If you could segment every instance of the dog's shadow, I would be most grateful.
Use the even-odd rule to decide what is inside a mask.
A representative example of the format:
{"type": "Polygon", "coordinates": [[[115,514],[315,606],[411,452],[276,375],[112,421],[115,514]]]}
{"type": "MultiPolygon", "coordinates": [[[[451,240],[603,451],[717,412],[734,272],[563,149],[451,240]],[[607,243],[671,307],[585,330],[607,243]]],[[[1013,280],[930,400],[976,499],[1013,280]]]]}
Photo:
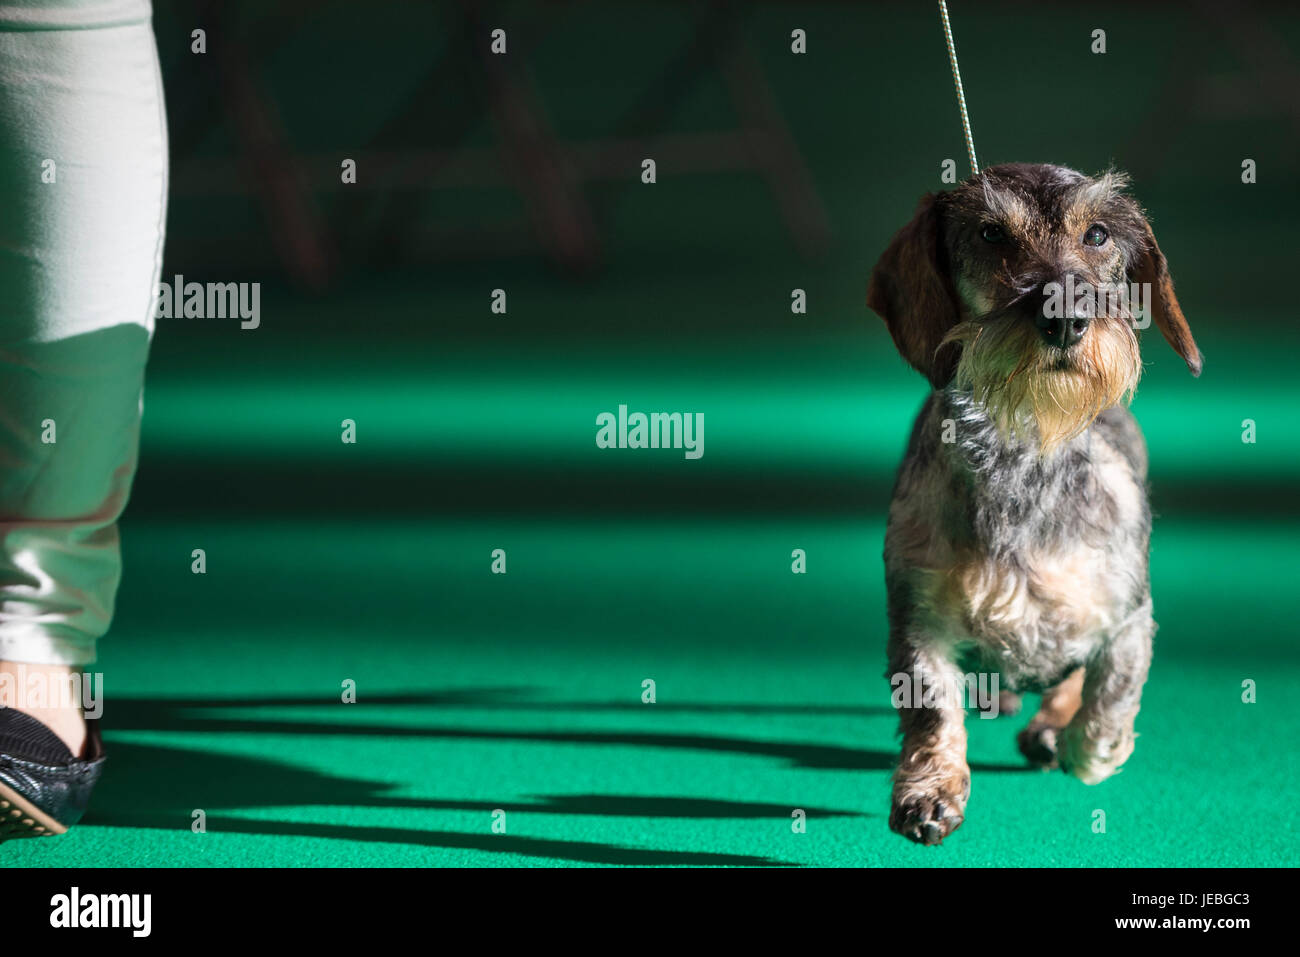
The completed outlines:
{"type": "MultiPolygon", "coordinates": [[[[803,807],[809,819],[867,815],[857,811],[712,798],[601,794],[552,794],[507,801],[407,797],[391,793],[400,786],[334,773],[326,773],[286,760],[113,740],[118,732],[136,731],[258,733],[311,737],[316,758],[324,738],[339,735],[606,745],[701,750],[780,759],[796,767],[823,770],[891,770],[897,753],[832,745],[685,732],[500,729],[469,728],[453,725],[394,725],[366,722],[364,704],[346,706],[346,721],[230,716],[238,708],[320,708],[330,703],[310,696],[184,700],[152,698],[114,698],[105,713],[110,761],[86,819],[86,824],[170,829],[191,828],[197,810],[203,810],[207,830],[253,834],[295,835],[539,856],[593,864],[780,865],[787,863],[757,856],[628,848],[591,842],[546,840],[482,833],[259,820],[219,812],[272,807],[349,806],[379,809],[478,811],[487,816],[498,807],[542,814],[708,819],[788,819],[793,806],[803,807]]],[[[646,705],[617,702],[559,702],[531,699],[528,688],[488,688],[369,696],[365,700],[376,705],[443,709],[648,712],[646,705]]],[[[660,712],[825,714],[855,716],[887,713],[891,709],[822,705],[681,703],[654,707],[660,712]]],[[[1022,766],[973,764],[975,771],[1022,771],[1022,766]]]]}

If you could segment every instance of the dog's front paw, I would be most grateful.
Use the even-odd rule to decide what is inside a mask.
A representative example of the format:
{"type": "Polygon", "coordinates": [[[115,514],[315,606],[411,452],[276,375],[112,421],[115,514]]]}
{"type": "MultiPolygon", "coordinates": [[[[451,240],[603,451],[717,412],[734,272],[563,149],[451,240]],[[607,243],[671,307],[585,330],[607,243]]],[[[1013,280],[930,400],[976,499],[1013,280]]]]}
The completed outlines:
{"type": "Polygon", "coordinates": [[[965,806],[969,796],[969,773],[963,776],[953,778],[937,787],[920,787],[901,781],[895,785],[889,823],[891,830],[923,845],[938,845],[963,823],[965,806]]]}
{"type": "Polygon", "coordinates": [[[1116,773],[1131,755],[1134,749],[1134,736],[1130,731],[1111,738],[1098,740],[1090,736],[1084,727],[1073,723],[1059,734],[1057,751],[1060,765],[1063,770],[1087,784],[1097,784],[1116,773]]]}

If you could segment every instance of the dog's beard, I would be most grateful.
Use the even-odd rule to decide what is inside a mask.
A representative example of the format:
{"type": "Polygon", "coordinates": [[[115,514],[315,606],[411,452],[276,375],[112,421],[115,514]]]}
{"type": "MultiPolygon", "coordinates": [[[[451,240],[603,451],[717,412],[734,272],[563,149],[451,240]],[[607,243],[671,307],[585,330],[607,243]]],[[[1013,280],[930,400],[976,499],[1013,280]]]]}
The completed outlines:
{"type": "Polygon", "coordinates": [[[1065,352],[1045,346],[1033,325],[1016,316],[1007,316],[992,321],[973,320],[960,323],[949,332],[942,344],[959,344],[961,351],[954,383],[981,403],[1004,436],[1038,443],[1043,456],[1086,430],[1103,410],[1130,399],[1142,372],[1137,339],[1127,319],[1106,317],[1095,318],[1081,341],[1065,352]]]}

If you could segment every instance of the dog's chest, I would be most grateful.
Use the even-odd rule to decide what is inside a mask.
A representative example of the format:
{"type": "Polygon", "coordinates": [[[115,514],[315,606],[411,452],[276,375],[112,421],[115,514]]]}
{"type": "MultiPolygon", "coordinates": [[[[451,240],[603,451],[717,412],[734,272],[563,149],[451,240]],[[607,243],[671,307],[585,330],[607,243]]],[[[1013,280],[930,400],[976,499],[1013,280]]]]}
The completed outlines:
{"type": "Polygon", "coordinates": [[[1035,687],[1058,681],[1067,665],[1080,663],[1125,615],[1135,591],[1134,574],[1146,565],[1138,553],[1145,510],[1142,488],[1121,456],[1102,442],[1081,441],[1050,463],[1001,447],[940,450],[901,485],[891,510],[888,561],[904,566],[912,600],[927,632],[954,654],[974,650],[1012,686],[1035,687]]]}
{"type": "Polygon", "coordinates": [[[957,558],[951,565],[922,578],[930,593],[924,600],[934,618],[935,631],[958,652],[974,649],[1014,687],[1052,683],[1062,677],[1063,663],[1080,663],[1117,622],[1121,598],[1110,588],[1106,553],[1093,548],[1076,548],[1068,551],[1044,550],[999,557],[968,553],[957,558]]]}

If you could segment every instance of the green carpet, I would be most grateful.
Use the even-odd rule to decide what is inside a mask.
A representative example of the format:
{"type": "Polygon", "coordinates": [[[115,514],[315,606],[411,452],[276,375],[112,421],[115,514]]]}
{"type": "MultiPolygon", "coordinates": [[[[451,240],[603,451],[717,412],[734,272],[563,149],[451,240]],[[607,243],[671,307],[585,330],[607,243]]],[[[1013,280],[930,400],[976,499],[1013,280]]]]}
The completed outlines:
{"type": "Polygon", "coordinates": [[[123,524],[127,571],[116,630],[102,645],[110,765],[87,821],[63,839],[5,844],[0,859],[19,865],[620,865],[1278,865],[1295,863],[1300,676],[1294,653],[1294,518],[1275,519],[1268,481],[1294,481],[1295,422],[1259,415],[1267,441],[1242,446],[1238,419],[1275,406],[1274,386],[1243,374],[1251,355],[1207,340],[1207,377],[1195,383],[1158,352],[1136,407],[1151,439],[1158,511],[1152,570],[1160,630],[1134,757],[1119,776],[1097,787],[1022,767],[1013,738],[1027,716],[968,720],[974,786],[966,824],[940,849],[917,848],[887,831],[888,779],[897,744],[883,671],[882,513],[891,469],[921,390],[868,323],[840,349],[755,344],[743,367],[720,352],[642,355],[613,378],[588,357],[481,355],[471,375],[464,350],[430,358],[424,379],[393,357],[393,375],[353,379],[261,340],[261,370],[226,374],[228,392],[191,380],[184,361],[166,357],[148,398],[141,504],[123,524]],[[678,452],[646,453],[642,466],[594,446],[594,411],[644,396],[652,407],[700,409],[709,423],[705,458],[687,463],[678,452]],[[338,420],[358,418],[358,445],[338,443],[338,420]],[[237,457],[242,446],[279,465],[253,469],[237,457]],[[807,551],[808,574],[790,574],[790,549],[807,551]],[[507,550],[507,575],[490,574],[491,549],[507,550]],[[191,549],[206,549],[207,574],[190,573],[191,549]],[[1258,704],[1241,703],[1243,680],[1258,682],[1258,704]],[[340,703],[344,680],[356,681],[357,703],[340,703]],[[656,681],[657,703],[641,703],[645,678],[656,681]],[[1187,489],[1227,498],[1186,504],[1187,489]],[[806,833],[791,830],[793,810],[807,812],[806,833]],[[206,834],[190,830],[194,810],[206,813],[206,834]],[[505,810],[505,834],[492,831],[496,810],[505,810]],[[672,485],[688,475],[697,496],[672,485]]]}
{"type": "Polygon", "coordinates": [[[874,567],[881,526],[868,520],[825,522],[513,525],[508,529],[449,524],[236,524],[132,529],[132,593],[155,596],[106,649],[110,767],[89,820],[64,839],[6,845],[0,855],[19,864],[187,865],[788,864],[845,865],[1276,865],[1294,863],[1297,712],[1300,672],[1286,661],[1291,594],[1251,604],[1252,633],[1219,625],[1293,550],[1294,530],[1251,531],[1251,554],[1226,570],[1219,563],[1244,540],[1240,528],[1165,523],[1157,539],[1155,582],[1163,622],[1134,757],[1120,776],[1091,789],[1062,774],[1021,770],[1012,737],[1024,718],[969,719],[974,787],[966,825],[941,849],[915,848],[885,829],[894,723],[881,673],[882,593],[874,567]],[[509,573],[489,578],[484,543],[508,543],[509,573]],[[208,547],[210,574],[191,577],[184,556],[196,541],[208,547]],[[790,576],[785,556],[794,541],[811,555],[807,577],[790,576]],[[1259,681],[1259,704],[1240,704],[1240,681],[1259,681]],[[357,681],[357,704],[336,703],[345,677],[357,681]],[[657,681],[657,704],[641,704],[641,680],[657,681]],[[208,834],[189,831],[194,808],[206,811],[208,834]],[[808,812],[807,833],[791,833],[794,808],[808,812]],[[492,834],[492,811],[506,810],[506,835],[492,834]],[[186,705],[176,687],[216,699],[186,705]],[[1096,810],[1106,814],[1106,834],[1092,833],[1096,810]],[[1226,571],[1212,590],[1200,569],[1226,571]],[[242,593],[261,613],[230,599],[242,593]]]}

